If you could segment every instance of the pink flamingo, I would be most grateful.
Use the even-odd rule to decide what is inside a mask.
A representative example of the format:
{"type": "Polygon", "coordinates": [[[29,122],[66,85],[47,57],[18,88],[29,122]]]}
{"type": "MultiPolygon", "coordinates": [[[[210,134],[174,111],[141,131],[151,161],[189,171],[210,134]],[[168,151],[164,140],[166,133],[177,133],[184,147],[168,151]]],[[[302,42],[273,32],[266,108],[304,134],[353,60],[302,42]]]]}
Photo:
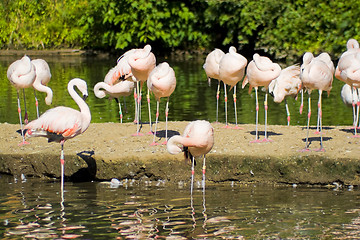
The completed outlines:
{"type": "Polygon", "coordinates": [[[114,84],[113,85],[111,80],[115,70],[114,68],[113,68],[109,70],[104,79],[104,82],[99,82],[94,86],[94,90],[95,96],[99,98],[103,98],[107,95],[111,95],[109,99],[115,98],[115,99],[118,104],[119,108],[120,121],[122,124],[123,120],[123,115],[120,100],[119,102],[119,97],[124,96],[130,96],[134,89],[134,83],[133,81],[125,80],[114,84]],[[103,89],[105,90],[100,90],[103,89]]]}
{"type": "Polygon", "coordinates": [[[35,90],[42,92],[45,92],[47,95],[45,99],[45,103],[48,105],[51,105],[53,96],[53,93],[50,87],[46,86],[50,80],[51,78],[51,74],[50,69],[48,64],[45,60],[41,59],[36,59],[31,61],[31,63],[35,66],[36,76],[36,77],[33,83],[34,92],[36,108],[37,112],[37,118],[39,118],[38,101],[35,90]]]}
{"type": "Polygon", "coordinates": [[[273,141],[267,138],[267,111],[268,107],[267,102],[267,91],[265,94],[264,109],[265,107],[265,137],[263,141],[258,140],[258,113],[259,109],[258,98],[258,87],[263,86],[267,88],[272,80],[276,79],[281,73],[281,67],[277,64],[272,62],[269,58],[258,55],[256,52],[253,56],[253,60],[248,64],[246,76],[243,81],[242,88],[244,88],[248,82],[249,84],[249,94],[252,90],[252,88],[255,88],[256,104],[256,136],[254,141],[251,141],[252,143],[257,142],[266,142],[273,141]]]}
{"type": "Polygon", "coordinates": [[[358,93],[358,89],[360,86],[360,52],[359,43],[354,39],[349,39],[347,43],[347,50],[341,56],[338,62],[335,73],[335,77],[340,80],[351,86],[352,90],[352,95],[353,102],[352,100],[353,113],[357,112],[356,115],[356,119],[354,123],[354,137],[358,137],[356,128],[358,120],[360,102],[355,100],[358,93]],[[357,109],[355,111],[355,105],[357,105],[357,109]]]}
{"type": "Polygon", "coordinates": [[[312,53],[306,52],[303,57],[303,63],[301,66],[300,74],[300,78],[302,82],[302,86],[308,91],[308,115],[307,132],[306,143],[305,148],[301,151],[309,151],[308,142],[309,128],[311,113],[311,91],[315,89],[319,91],[318,109],[318,113],[320,132],[320,147],[317,151],[326,151],[323,147],[322,128],[322,104],[321,106],[322,92],[327,91],[329,95],[332,86],[334,70],[334,67],[330,57],[327,53],[323,53],[315,58],[312,53]]]}
{"type": "Polygon", "coordinates": [[[340,93],[343,103],[347,106],[353,107],[353,126],[355,129],[357,116],[357,111],[355,111],[355,105],[354,103],[358,104],[359,100],[358,91],[354,91],[353,93],[352,87],[348,84],[344,84],[341,90],[341,93],[340,93]]]}
{"type": "Polygon", "coordinates": [[[166,110],[165,108],[166,124],[166,132],[165,141],[163,144],[167,144],[167,127],[168,115],[169,107],[168,109],[169,99],[170,95],[174,92],[176,85],[176,79],[174,70],[171,68],[167,62],[163,62],[154,68],[150,74],[147,81],[147,86],[154,95],[157,102],[156,121],[153,141],[150,145],[158,145],[155,141],[159,112],[159,106],[160,98],[167,97],[166,110]]]}
{"type": "Polygon", "coordinates": [[[12,85],[16,88],[17,92],[18,113],[19,115],[20,125],[21,129],[22,141],[19,145],[27,144],[23,132],[23,127],[21,114],[21,110],[19,94],[20,89],[23,89],[24,102],[25,108],[25,125],[28,121],[28,118],[26,108],[25,93],[24,89],[27,88],[32,87],[36,76],[35,67],[31,62],[31,59],[26,55],[20,59],[13,62],[8,68],[7,73],[7,77],[12,85]]]}
{"type": "Polygon", "coordinates": [[[91,119],[90,109],[84,100],[88,95],[86,82],[83,79],[75,78],[70,80],[67,88],[70,95],[80,108],[80,111],[67,107],[60,106],[48,110],[37,119],[30,122],[24,127],[27,129],[26,136],[31,137],[47,137],[49,142],[55,141],[61,143],[61,155],[60,159],[61,165],[61,191],[63,194],[64,180],[64,154],[63,147],[66,140],[73,138],[86,131],[89,126],[91,119]],[[83,95],[84,99],[77,94],[74,88],[76,86],[83,95]]]}
{"type": "Polygon", "coordinates": [[[225,128],[229,128],[227,120],[227,92],[226,85],[230,85],[230,90],[234,87],[234,92],[233,97],[235,113],[235,128],[239,128],[238,125],[237,120],[236,97],[236,84],[244,78],[245,68],[247,64],[247,59],[240,54],[236,52],[236,47],[231,46],[228,53],[225,54],[222,58],[219,65],[219,78],[223,81],[224,85],[225,95],[225,109],[226,123],[225,128]]]}
{"type": "Polygon", "coordinates": [[[216,96],[217,103],[216,106],[216,122],[218,122],[218,110],[219,104],[220,86],[220,82],[221,80],[219,74],[219,65],[222,58],[225,54],[222,50],[216,48],[216,49],[209,53],[206,58],[203,67],[207,76],[209,85],[210,85],[211,81],[211,78],[216,79],[218,80],[218,84],[216,96]]]}
{"type": "MultiPolygon", "coordinates": [[[[138,95],[137,103],[138,107],[137,108],[138,114],[137,112],[138,119],[141,116],[141,107],[142,89],[143,85],[147,80],[151,71],[155,68],[156,64],[156,60],[155,56],[151,51],[151,45],[147,45],[142,49],[137,49],[129,55],[128,62],[131,68],[132,73],[135,78],[137,82],[137,97],[138,95]],[[139,86],[139,81],[140,83],[140,89],[139,86]]],[[[151,112],[150,109],[150,98],[149,89],[147,89],[147,98],[149,114],[149,123],[150,129],[149,134],[152,134],[151,112]]],[[[137,125],[137,132],[133,135],[140,135],[139,119],[138,120],[137,125]]]]}
{"type": "Polygon", "coordinates": [[[214,144],[214,129],[208,121],[202,120],[198,120],[189,123],[186,127],[182,136],[178,135],[172,136],[169,140],[167,144],[167,149],[170,154],[176,154],[180,153],[184,151],[186,160],[190,159],[192,163],[191,174],[191,193],[193,189],[195,157],[203,156],[203,166],[202,170],[203,176],[203,186],[205,186],[206,159],[206,155],[212,148],[214,144]]]}
{"type": "Polygon", "coordinates": [[[290,96],[297,97],[298,93],[301,89],[300,70],[300,66],[298,65],[292,65],[282,70],[279,76],[269,84],[269,93],[273,95],[274,99],[274,102],[279,103],[281,103],[284,99],[285,101],[285,106],[287,114],[287,124],[289,127],[290,123],[290,113],[287,102],[287,97],[290,96]]]}

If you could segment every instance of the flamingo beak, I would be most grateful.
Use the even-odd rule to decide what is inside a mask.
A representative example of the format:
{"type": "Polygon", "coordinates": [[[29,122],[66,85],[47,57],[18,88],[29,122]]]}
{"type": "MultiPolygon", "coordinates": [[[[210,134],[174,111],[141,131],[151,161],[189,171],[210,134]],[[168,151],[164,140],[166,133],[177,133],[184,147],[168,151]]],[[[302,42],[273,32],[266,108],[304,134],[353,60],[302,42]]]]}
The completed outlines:
{"type": "Polygon", "coordinates": [[[88,96],[89,95],[85,94],[83,96],[83,100],[86,101],[86,100],[88,96]]]}

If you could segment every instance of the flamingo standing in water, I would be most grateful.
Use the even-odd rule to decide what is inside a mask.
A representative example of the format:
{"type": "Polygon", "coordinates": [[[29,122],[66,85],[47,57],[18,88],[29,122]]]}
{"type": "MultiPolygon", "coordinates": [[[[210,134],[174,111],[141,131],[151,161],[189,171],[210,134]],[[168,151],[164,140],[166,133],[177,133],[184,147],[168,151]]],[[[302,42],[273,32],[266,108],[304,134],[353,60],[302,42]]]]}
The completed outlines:
{"type": "Polygon", "coordinates": [[[24,89],[27,88],[32,87],[36,76],[35,67],[31,62],[31,59],[26,55],[20,59],[13,62],[8,68],[7,73],[7,77],[12,85],[16,88],[17,92],[18,113],[19,115],[20,124],[22,137],[22,141],[19,145],[27,144],[23,132],[23,127],[21,114],[21,110],[19,94],[20,89],[23,89],[24,102],[25,108],[25,125],[28,121],[28,118],[26,108],[25,93],[24,89]]]}
{"type": "Polygon", "coordinates": [[[222,58],[225,54],[221,49],[216,49],[209,53],[206,58],[203,67],[207,76],[209,85],[210,85],[211,79],[211,78],[219,80],[218,81],[218,85],[216,95],[217,104],[216,105],[216,122],[218,122],[218,112],[219,102],[220,88],[220,84],[221,80],[219,74],[219,65],[222,58]]]}
{"type": "Polygon", "coordinates": [[[116,68],[113,68],[109,70],[104,79],[104,82],[100,82],[98,83],[94,86],[94,90],[95,96],[99,98],[103,98],[107,95],[110,95],[110,99],[115,97],[115,99],[118,104],[119,108],[120,121],[122,124],[123,120],[123,115],[120,100],[119,102],[119,97],[124,96],[130,96],[134,89],[134,82],[132,81],[126,80],[118,82],[114,84],[112,84],[112,77],[114,73],[115,69],[116,68]],[[105,90],[100,90],[103,89],[105,90]]]}
{"type": "Polygon", "coordinates": [[[256,104],[256,133],[255,140],[251,143],[258,142],[266,142],[273,141],[267,138],[267,111],[268,107],[267,100],[267,91],[265,94],[264,109],[265,107],[265,137],[263,141],[258,140],[258,113],[259,109],[258,98],[258,87],[263,86],[267,88],[272,80],[276,79],[281,73],[281,67],[277,63],[273,63],[269,58],[258,55],[256,52],[253,56],[253,60],[248,64],[246,76],[243,81],[242,88],[244,88],[248,82],[249,84],[249,94],[252,90],[252,88],[255,88],[256,104]]]}
{"type": "Polygon", "coordinates": [[[319,92],[318,109],[318,113],[320,132],[320,148],[315,151],[326,151],[323,147],[322,126],[322,107],[321,103],[322,97],[322,92],[327,91],[329,95],[332,86],[334,70],[334,66],[329,55],[326,53],[322,53],[315,58],[311,52],[306,52],[303,57],[303,63],[301,66],[300,74],[300,78],[302,82],[302,86],[308,91],[308,111],[307,132],[306,143],[305,147],[302,151],[309,151],[308,140],[310,119],[311,115],[311,91],[317,89],[319,92]]]}
{"type": "Polygon", "coordinates": [[[356,113],[356,119],[354,122],[354,137],[358,137],[356,128],[358,120],[360,102],[357,100],[355,100],[358,95],[358,89],[360,86],[360,52],[359,43],[354,39],[349,39],[347,43],[347,50],[341,56],[338,62],[335,73],[335,77],[340,80],[351,86],[352,92],[352,99],[353,113],[356,113]],[[355,111],[355,105],[357,106],[355,111]]]}
{"type": "Polygon", "coordinates": [[[214,129],[208,121],[202,120],[198,120],[189,123],[186,127],[182,136],[178,135],[172,136],[169,140],[167,144],[167,149],[169,153],[173,154],[177,154],[184,151],[186,160],[190,159],[192,163],[191,174],[191,193],[193,189],[195,157],[203,156],[203,166],[202,170],[203,176],[203,186],[205,186],[206,159],[206,155],[212,148],[214,144],[214,129]]]}
{"type": "Polygon", "coordinates": [[[154,95],[157,102],[156,121],[153,141],[150,145],[158,145],[155,141],[159,112],[159,108],[160,98],[167,97],[166,110],[165,108],[166,124],[166,132],[165,141],[163,144],[167,144],[167,127],[168,115],[169,107],[168,109],[169,99],[170,95],[174,92],[176,85],[176,79],[174,70],[171,68],[167,62],[163,62],[154,68],[150,74],[147,81],[147,86],[154,95]]]}
{"type": "Polygon", "coordinates": [[[298,93],[301,89],[300,70],[300,66],[298,65],[292,65],[282,70],[279,76],[269,84],[269,92],[274,98],[274,102],[279,103],[281,103],[284,99],[285,101],[285,106],[287,114],[287,124],[289,127],[290,123],[290,113],[287,102],[287,97],[290,96],[297,97],[298,93]]]}
{"type": "Polygon", "coordinates": [[[222,58],[219,65],[219,78],[223,81],[224,85],[225,97],[225,107],[226,123],[225,128],[229,128],[227,120],[227,92],[226,85],[230,85],[230,90],[234,87],[234,92],[233,96],[235,115],[235,129],[238,128],[237,118],[236,97],[236,84],[244,78],[245,68],[247,64],[247,59],[240,54],[236,52],[236,47],[231,46],[228,53],[225,54],[222,58]]]}
{"type": "Polygon", "coordinates": [[[48,64],[45,60],[41,59],[35,59],[30,62],[35,66],[36,76],[36,77],[33,83],[34,92],[37,115],[37,118],[39,118],[38,100],[36,96],[36,90],[41,92],[45,92],[47,95],[45,99],[45,103],[48,105],[51,105],[53,96],[53,93],[50,87],[46,86],[50,80],[51,78],[51,74],[50,69],[48,64]]]}
{"type": "Polygon", "coordinates": [[[31,137],[47,137],[49,142],[55,141],[61,143],[61,155],[60,159],[61,165],[61,191],[63,195],[64,183],[64,152],[63,147],[65,141],[74,137],[86,131],[89,126],[91,119],[90,109],[84,100],[88,95],[86,82],[83,79],[75,78],[70,80],[67,88],[70,95],[80,108],[80,111],[67,107],[60,106],[48,110],[37,119],[30,122],[24,127],[27,129],[26,136],[31,137]],[[74,88],[76,86],[83,95],[82,99],[76,92],[74,88]]]}

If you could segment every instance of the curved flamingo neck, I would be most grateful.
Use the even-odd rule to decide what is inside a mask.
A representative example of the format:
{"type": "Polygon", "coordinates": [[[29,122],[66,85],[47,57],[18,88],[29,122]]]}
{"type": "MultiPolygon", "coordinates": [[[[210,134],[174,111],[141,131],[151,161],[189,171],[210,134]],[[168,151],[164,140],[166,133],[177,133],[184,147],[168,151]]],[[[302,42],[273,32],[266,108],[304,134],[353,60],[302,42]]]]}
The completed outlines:
{"type": "Polygon", "coordinates": [[[53,95],[53,91],[48,86],[44,85],[37,81],[34,81],[33,86],[34,89],[41,92],[45,92],[47,94],[46,99],[46,101],[45,99],[47,105],[50,105],[52,101],[53,95]]]}
{"type": "MultiPolygon", "coordinates": [[[[78,88],[77,84],[79,83],[79,79],[74,79],[70,81],[68,85],[68,90],[69,94],[77,104],[80,109],[80,111],[84,118],[90,123],[91,119],[91,115],[90,110],[88,106],[84,100],[78,95],[74,88],[74,86],[77,86],[78,88]]],[[[82,130],[85,131],[86,129],[82,130]]]]}
{"type": "Polygon", "coordinates": [[[109,84],[108,84],[104,82],[99,82],[95,85],[94,89],[94,93],[96,97],[101,98],[105,97],[106,96],[106,92],[107,90],[108,91],[110,87],[109,84]],[[99,89],[104,89],[105,91],[101,90],[99,89]]]}

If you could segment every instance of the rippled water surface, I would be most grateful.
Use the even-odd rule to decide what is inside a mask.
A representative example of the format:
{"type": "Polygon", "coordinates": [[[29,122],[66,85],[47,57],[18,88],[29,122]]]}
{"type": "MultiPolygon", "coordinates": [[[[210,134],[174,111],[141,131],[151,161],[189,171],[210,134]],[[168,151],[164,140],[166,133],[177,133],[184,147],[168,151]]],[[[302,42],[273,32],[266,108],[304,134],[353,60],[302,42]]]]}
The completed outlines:
{"type": "Polygon", "coordinates": [[[359,190],[297,187],[275,187],[263,185],[241,185],[231,182],[220,185],[207,185],[204,193],[200,183],[195,183],[195,189],[192,197],[187,182],[174,185],[161,181],[123,181],[120,186],[115,187],[107,183],[74,183],[66,182],[65,187],[64,201],[61,201],[59,182],[28,179],[24,182],[9,176],[0,176],[1,189],[0,196],[0,236],[3,240],[16,238],[35,239],[73,238],[80,239],[148,239],[155,238],[178,239],[227,239],[243,237],[247,239],[303,238],[310,239],[342,239],[360,236],[359,190]]]}
{"type": "MultiPolygon", "coordinates": [[[[116,65],[116,57],[102,59],[90,57],[69,56],[29,56],[34,58],[43,58],[48,62],[52,73],[52,79],[48,85],[54,90],[54,97],[52,106],[45,105],[44,100],[45,95],[38,92],[40,111],[41,113],[51,107],[62,105],[78,108],[68,94],[66,88],[67,83],[70,79],[78,77],[87,81],[89,89],[89,97],[87,101],[90,107],[92,115],[92,122],[119,122],[118,106],[115,101],[110,101],[106,99],[99,99],[94,96],[92,89],[97,82],[102,81],[110,68],[116,65]]],[[[208,120],[212,122],[216,120],[216,97],[217,81],[213,80],[209,88],[203,67],[204,59],[197,59],[181,60],[175,59],[169,60],[158,58],[157,64],[166,61],[174,68],[177,80],[177,86],[170,98],[169,121],[190,121],[198,119],[208,120]]],[[[17,103],[16,90],[9,82],[6,76],[7,67],[21,56],[0,56],[0,122],[18,123],[17,103]]],[[[324,92],[323,103],[323,125],[352,125],[352,108],[345,107],[340,98],[340,91],[343,83],[334,78],[333,88],[328,98],[324,92]]],[[[255,93],[248,94],[248,87],[241,89],[241,84],[238,84],[237,93],[237,107],[239,123],[255,123],[255,93]]],[[[278,104],[273,102],[270,96],[269,103],[268,123],[284,125],[287,123],[284,103],[278,104]]],[[[299,112],[300,100],[288,99],[291,114],[291,125],[306,125],[307,109],[307,93],[306,95],[304,112],[301,116],[299,112]]],[[[134,120],[134,104],[133,95],[121,100],[125,122],[130,122],[134,120]]],[[[36,118],[33,89],[26,89],[27,106],[30,120],[36,118]]],[[[231,123],[235,122],[232,90],[228,95],[228,118],[231,123]]],[[[314,91],[312,95],[312,108],[313,116],[311,120],[312,125],[316,124],[316,118],[318,93],[314,91]]],[[[221,84],[219,122],[225,122],[224,103],[224,90],[221,84]]],[[[262,92],[259,97],[260,110],[259,115],[259,123],[264,124],[264,93],[262,92]]],[[[142,121],[148,121],[148,109],[145,99],[146,95],[144,90],[142,116],[142,121]]],[[[161,99],[159,121],[165,121],[164,114],[166,99],[161,99]]],[[[155,120],[155,99],[151,96],[152,119],[155,120]]]]}

